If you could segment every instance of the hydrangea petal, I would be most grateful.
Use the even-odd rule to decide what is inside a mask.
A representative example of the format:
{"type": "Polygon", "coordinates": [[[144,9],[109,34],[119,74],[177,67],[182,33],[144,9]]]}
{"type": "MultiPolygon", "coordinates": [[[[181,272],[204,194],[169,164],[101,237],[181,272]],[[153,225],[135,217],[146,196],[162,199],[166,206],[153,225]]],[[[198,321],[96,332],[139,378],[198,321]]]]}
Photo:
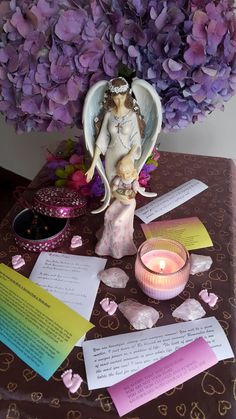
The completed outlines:
{"type": "Polygon", "coordinates": [[[68,10],[63,13],[59,18],[57,23],[55,26],[55,32],[56,34],[61,40],[66,41],[70,41],[74,40],[76,36],[77,36],[81,33],[85,20],[86,14],[80,9],[78,10],[68,10]]]}
{"type": "Polygon", "coordinates": [[[32,26],[31,22],[27,21],[23,16],[20,8],[18,7],[17,6],[16,10],[11,19],[11,22],[12,26],[16,28],[21,36],[25,38],[26,38],[29,33],[33,30],[33,26],[32,26]]]}

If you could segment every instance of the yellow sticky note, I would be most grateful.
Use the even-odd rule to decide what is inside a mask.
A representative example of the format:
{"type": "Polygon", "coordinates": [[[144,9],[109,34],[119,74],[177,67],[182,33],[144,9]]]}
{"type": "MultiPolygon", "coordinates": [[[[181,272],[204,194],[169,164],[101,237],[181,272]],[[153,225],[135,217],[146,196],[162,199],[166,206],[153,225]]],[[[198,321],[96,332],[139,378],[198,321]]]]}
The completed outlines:
{"type": "Polygon", "coordinates": [[[162,237],[171,239],[180,242],[186,249],[191,250],[209,247],[213,246],[212,241],[203,223],[199,219],[198,217],[191,217],[187,218],[173,220],[161,221],[154,222],[147,224],[140,224],[147,239],[154,237],[162,237]]]}

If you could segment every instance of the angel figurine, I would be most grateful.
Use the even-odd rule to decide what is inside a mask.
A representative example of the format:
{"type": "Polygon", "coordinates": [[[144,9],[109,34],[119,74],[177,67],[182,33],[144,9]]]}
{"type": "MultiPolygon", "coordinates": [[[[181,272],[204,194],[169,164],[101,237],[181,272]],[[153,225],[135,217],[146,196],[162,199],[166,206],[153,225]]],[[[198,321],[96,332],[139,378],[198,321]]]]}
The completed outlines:
{"type": "MultiPolygon", "coordinates": [[[[117,191],[123,188],[117,188],[115,194],[115,179],[119,174],[118,162],[127,161],[131,162],[136,173],[134,181],[137,187],[137,179],[140,171],[151,153],[161,129],[162,119],[162,113],[160,99],[154,88],[144,80],[134,79],[130,90],[128,83],[122,76],[108,81],[99,81],[88,90],[83,110],[83,123],[86,146],[92,156],[92,163],[86,174],[87,182],[92,179],[96,167],[104,183],[105,193],[102,206],[92,213],[100,213],[109,206],[112,195],[118,202],[117,207],[121,205],[120,212],[126,204],[134,216],[135,202],[135,195],[137,191],[133,190],[133,198],[127,196],[132,192],[126,192],[122,195],[117,191]],[[100,158],[101,154],[105,156],[105,170],[100,158]]],[[[130,254],[136,254],[136,247],[132,244],[129,251],[126,245],[124,251],[110,250],[105,254],[118,258],[130,254]]],[[[138,191],[146,196],[156,196],[156,194],[147,192],[142,188],[138,191]]],[[[106,228],[106,221],[110,212],[105,215],[104,235],[106,228]]],[[[96,245],[96,253],[106,255],[98,251],[100,246],[96,245]]],[[[121,221],[120,228],[125,229],[121,221]]],[[[120,182],[126,179],[121,177],[120,182]]]]}

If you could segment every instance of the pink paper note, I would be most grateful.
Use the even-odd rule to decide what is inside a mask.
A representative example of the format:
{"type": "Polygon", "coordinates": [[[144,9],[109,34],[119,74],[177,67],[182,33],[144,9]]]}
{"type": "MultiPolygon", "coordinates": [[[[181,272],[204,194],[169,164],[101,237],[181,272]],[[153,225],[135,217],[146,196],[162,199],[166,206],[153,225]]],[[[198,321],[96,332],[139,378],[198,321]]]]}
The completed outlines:
{"type": "Polygon", "coordinates": [[[177,350],[171,354],[138,372],[114,385],[107,389],[113,401],[120,417],[127,413],[179,385],[217,363],[218,359],[206,341],[202,338],[199,338],[189,344],[177,350]]]}

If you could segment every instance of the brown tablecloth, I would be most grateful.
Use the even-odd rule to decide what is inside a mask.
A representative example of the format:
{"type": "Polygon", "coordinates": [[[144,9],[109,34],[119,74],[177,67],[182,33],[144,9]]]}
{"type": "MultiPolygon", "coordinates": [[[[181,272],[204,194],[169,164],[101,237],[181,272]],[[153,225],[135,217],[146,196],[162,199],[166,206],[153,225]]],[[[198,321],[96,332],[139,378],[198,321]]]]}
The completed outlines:
{"type": "MultiPolygon", "coordinates": [[[[214,243],[214,247],[199,250],[194,253],[212,256],[213,262],[211,269],[207,272],[190,277],[187,286],[181,295],[169,301],[156,301],[145,296],[137,286],[134,276],[134,265],[135,257],[126,257],[121,260],[108,259],[107,267],[116,266],[123,268],[131,278],[126,288],[121,290],[108,288],[104,284],[100,285],[91,320],[96,326],[87,335],[87,340],[132,331],[132,328],[119,311],[113,316],[105,315],[98,302],[106,296],[120,302],[125,298],[131,298],[154,307],[160,312],[160,318],[157,327],[175,322],[170,312],[188,297],[197,298],[199,291],[204,287],[220,296],[217,304],[213,309],[204,304],[207,316],[216,316],[223,328],[235,352],[235,324],[236,302],[234,291],[234,284],[236,261],[236,250],[234,237],[236,233],[235,217],[236,209],[236,171],[234,162],[228,159],[170,153],[161,153],[159,167],[152,175],[151,188],[161,195],[194,178],[202,181],[208,185],[208,189],[159,219],[173,219],[197,216],[205,225],[214,243]]],[[[86,379],[82,349],[75,348],[48,382],[35,373],[10,350],[0,342],[0,418],[15,419],[52,419],[114,419],[119,417],[106,389],[89,391],[85,382],[75,394],[70,394],[61,381],[61,373],[69,367],[86,379]]],[[[213,419],[220,417],[236,419],[236,366],[234,358],[221,362],[197,376],[128,414],[125,419],[184,418],[213,419]]],[[[11,225],[14,215],[22,209],[17,203],[0,225],[0,261],[11,266],[11,257],[21,252],[27,263],[19,272],[28,277],[39,254],[29,253],[16,246],[11,230],[11,225]]],[[[84,245],[72,252],[76,254],[94,256],[95,232],[102,223],[103,214],[95,215],[88,214],[71,221],[71,235],[78,234],[82,236],[84,245]]],[[[140,226],[141,221],[135,217],[135,241],[138,246],[145,240],[140,226]]],[[[56,251],[71,253],[68,240],[56,251]]],[[[45,173],[43,170],[35,179],[33,186],[40,184],[45,173]]],[[[139,196],[137,200],[138,207],[144,204],[149,200],[139,196]]]]}

